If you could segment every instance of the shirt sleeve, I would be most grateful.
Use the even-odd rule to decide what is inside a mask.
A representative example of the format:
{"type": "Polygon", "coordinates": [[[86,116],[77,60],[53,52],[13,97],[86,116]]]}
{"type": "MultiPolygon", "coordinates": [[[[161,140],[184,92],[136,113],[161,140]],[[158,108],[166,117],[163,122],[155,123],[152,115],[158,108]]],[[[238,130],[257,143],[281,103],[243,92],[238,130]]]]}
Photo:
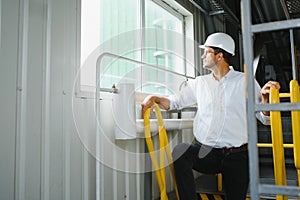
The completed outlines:
{"type": "MultiPolygon", "coordinates": [[[[262,124],[266,125],[270,125],[270,116],[268,116],[264,115],[262,111],[256,113],[256,117],[262,124]]],[[[255,81],[255,100],[257,104],[260,103],[261,103],[261,97],[260,92],[261,88],[256,80],[255,81]]]]}
{"type": "Polygon", "coordinates": [[[270,116],[267,116],[262,113],[264,112],[260,112],[256,113],[256,115],[257,119],[265,125],[270,125],[270,116]]]}
{"type": "Polygon", "coordinates": [[[170,110],[179,109],[193,105],[197,102],[196,96],[195,93],[196,89],[196,85],[195,80],[189,80],[186,85],[186,86],[182,88],[180,92],[178,94],[172,95],[168,97],[170,101],[170,110]]]}

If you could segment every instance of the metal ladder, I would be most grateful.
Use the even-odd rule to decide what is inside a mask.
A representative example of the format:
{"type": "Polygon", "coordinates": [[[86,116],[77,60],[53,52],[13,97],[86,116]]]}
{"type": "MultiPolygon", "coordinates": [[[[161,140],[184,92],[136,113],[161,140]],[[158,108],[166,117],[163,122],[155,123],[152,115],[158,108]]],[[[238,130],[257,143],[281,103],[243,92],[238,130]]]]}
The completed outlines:
{"type": "Polygon", "coordinates": [[[300,19],[295,19],[252,25],[251,20],[251,4],[250,0],[241,0],[242,31],[243,39],[243,50],[244,58],[247,74],[247,119],[249,142],[249,147],[250,189],[251,199],[255,200],[259,200],[261,194],[265,194],[278,195],[278,194],[290,196],[296,196],[300,197],[300,187],[292,186],[280,186],[268,184],[261,184],[259,180],[258,150],[257,143],[257,130],[255,112],[262,111],[283,111],[300,110],[300,103],[288,103],[266,104],[256,104],[254,98],[254,76],[252,64],[253,60],[253,42],[252,35],[255,33],[263,32],[286,29],[290,30],[291,49],[293,69],[293,79],[296,79],[296,72],[294,56],[293,35],[293,28],[300,28],[300,19]]]}

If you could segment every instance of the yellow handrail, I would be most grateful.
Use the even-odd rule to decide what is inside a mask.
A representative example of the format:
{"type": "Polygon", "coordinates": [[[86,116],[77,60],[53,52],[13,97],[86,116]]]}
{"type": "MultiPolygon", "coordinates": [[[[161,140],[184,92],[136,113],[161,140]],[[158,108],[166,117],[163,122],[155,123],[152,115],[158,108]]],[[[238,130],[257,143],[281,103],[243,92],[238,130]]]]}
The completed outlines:
{"type": "MultiPolygon", "coordinates": [[[[298,186],[300,186],[300,157],[299,159],[300,153],[300,111],[291,111],[292,115],[292,131],[293,135],[294,153],[294,160],[295,166],[297,170],[298,178],[298,186]]],[[[296,80],[292,80],[290,83],[291,101],[293,103],[300,102],[300,88],[298,83],[296,80]]]]}
{"type": "MultiPolygon", "coordinates": [[[[270,112],[271,124],[271,130],[273,158],[274,173],[275,179],[275,184],[278,185],[286,185],[286,171],[284,155],[283,137],[282,132],[281,114],[280,111],[272,111],[270,112]]],[[[279,90],[271,87],[270,90],[270,103],[273,104],[280,103],[279,94],[279,90]]],[[[288,200],[287,196],[280,195],[276,195],[276,200],[288,200]]]]}
{"type": "Polygon", "coordinates": [[[156,156],[154,146],[151,138],[150,121],[150,108],[145,111],[144,116],[144,129],[145,137],[148,148],[152,162],[154,168],[158,183],[160,191],[160,199],[162,200],[166,200],[168,199],[166,189],[166,182],[165,161],[165,157],[164,153],[166,153],[173,182],[177,198],[179,200],[179,196],[176,182],[174,172],[174,168],[172,162],[172,157],[170,148],[165,128],[163,123],[163,119],[160,110],[159,106],[156,104],[154,104],[155,111],[158,122],[159,130],[159,148],[160,162],[158,165],[158,160],[156,156]]]}
{"type": "Polygon", "coordinates": [[[223,189],[222,179],[222,175],[223,174],[219,173],[217,175],[217,187],[219,192],[221,192],[223,189]]]}
{"type": "Polygon", "coordinates": [[[279,97],[282,98],[290,98],[291,94],[289,93],[279,93],[279,97]]]}
{"type": "MultiPolygon", "coordinates": [[[[260,148],[269,148],[273,147],[273,144],[271,143],[259,143],[256,145],[260,148]]],[[[294,145],[292,144],[283,144],[283,147],[286,148],[294,148],[294,145]]]]}
{"type": "MultiPolygon", "coordinates": [[[[271,123],[272,144],[264,143],[258,143],[257,146],[260,147],[271,147],[273,151],[274,169],[275,183],[278,185],[286,185],[286,174],[284,156],[284,148],[293,148],[294,152],[294,163],[297,170],[298,180],[298,186],[300,186],[300,126],[300,111],[291,111],[292,116],[291,118],[292,122],[292,126],[293,144],[283,144],[282,128],[281,115],[279,111],[270,111],[271,123]]],[[[288,97],[292,103],[300,102],[300,88],[298,83],[295,79],[290,82],[290,93],[279,93],[278,89],[270,88],[270,103],[280,103],[280,98],[284,98],[288,97]]],[[[286,196],[278,195],[277,194],[276,199],[282,199],[286,200],[287,198],[286,196]]]]}

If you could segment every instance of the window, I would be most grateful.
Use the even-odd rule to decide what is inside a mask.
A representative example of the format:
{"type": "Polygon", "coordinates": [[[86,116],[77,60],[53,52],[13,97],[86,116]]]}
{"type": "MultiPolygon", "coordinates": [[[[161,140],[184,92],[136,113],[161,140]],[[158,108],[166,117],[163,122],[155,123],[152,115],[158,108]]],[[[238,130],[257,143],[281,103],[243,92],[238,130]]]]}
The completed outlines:
{"type": "MultiPolygon", "coordinates": [[[[124,1],[114,0],[81,0],[81,60],[80,81],[80,90],[89,91],[94,91],[96,80],[96,62],[99,52],[107,52],[156,66],[182,75],[182,81],[185,75],[195,76],[194,70],[187,69],[186,56],[186,37],[192,38],[194,35],[187,35],[188,29],[192,29],[192,24],[190,19],[188,24],[186,21],[187,17],[173,9],[179,5],[173,1],[172,7],[160,1],[144,0],[128,0],[124,1]]],[[[107,56],[103,58],[101,64],[100,87],[109,88],[114,84],[122,82],[127,82],[134,83],[138,91],[165,94],[170,94],[180,83],[179,76],[169,72],[158,70],[152,67],[142,66],[136,63],[129,62],[125,60],[107,56]]],[[[191,20],[192,15],[185,11],[191,20]]],[[[189,52],[194,52],[194,49],[190,49],[189,52]]]]}

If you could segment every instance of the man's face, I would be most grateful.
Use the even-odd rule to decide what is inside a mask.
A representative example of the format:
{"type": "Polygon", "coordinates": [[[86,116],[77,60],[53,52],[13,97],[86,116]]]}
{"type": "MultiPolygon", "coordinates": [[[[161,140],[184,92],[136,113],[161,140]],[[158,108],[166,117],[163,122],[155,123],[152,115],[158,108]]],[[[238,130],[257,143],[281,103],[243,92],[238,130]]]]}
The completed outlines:
{"type": "Polygon", "coordinates": [[[203,62],[203,68],[210,69],[212,69],[215,65],[216,67],[216,54],[213,48],[207,47],[203,48],[205,49],[200,49],[202,50],[201,53],[201,58],[203,62]]]}

